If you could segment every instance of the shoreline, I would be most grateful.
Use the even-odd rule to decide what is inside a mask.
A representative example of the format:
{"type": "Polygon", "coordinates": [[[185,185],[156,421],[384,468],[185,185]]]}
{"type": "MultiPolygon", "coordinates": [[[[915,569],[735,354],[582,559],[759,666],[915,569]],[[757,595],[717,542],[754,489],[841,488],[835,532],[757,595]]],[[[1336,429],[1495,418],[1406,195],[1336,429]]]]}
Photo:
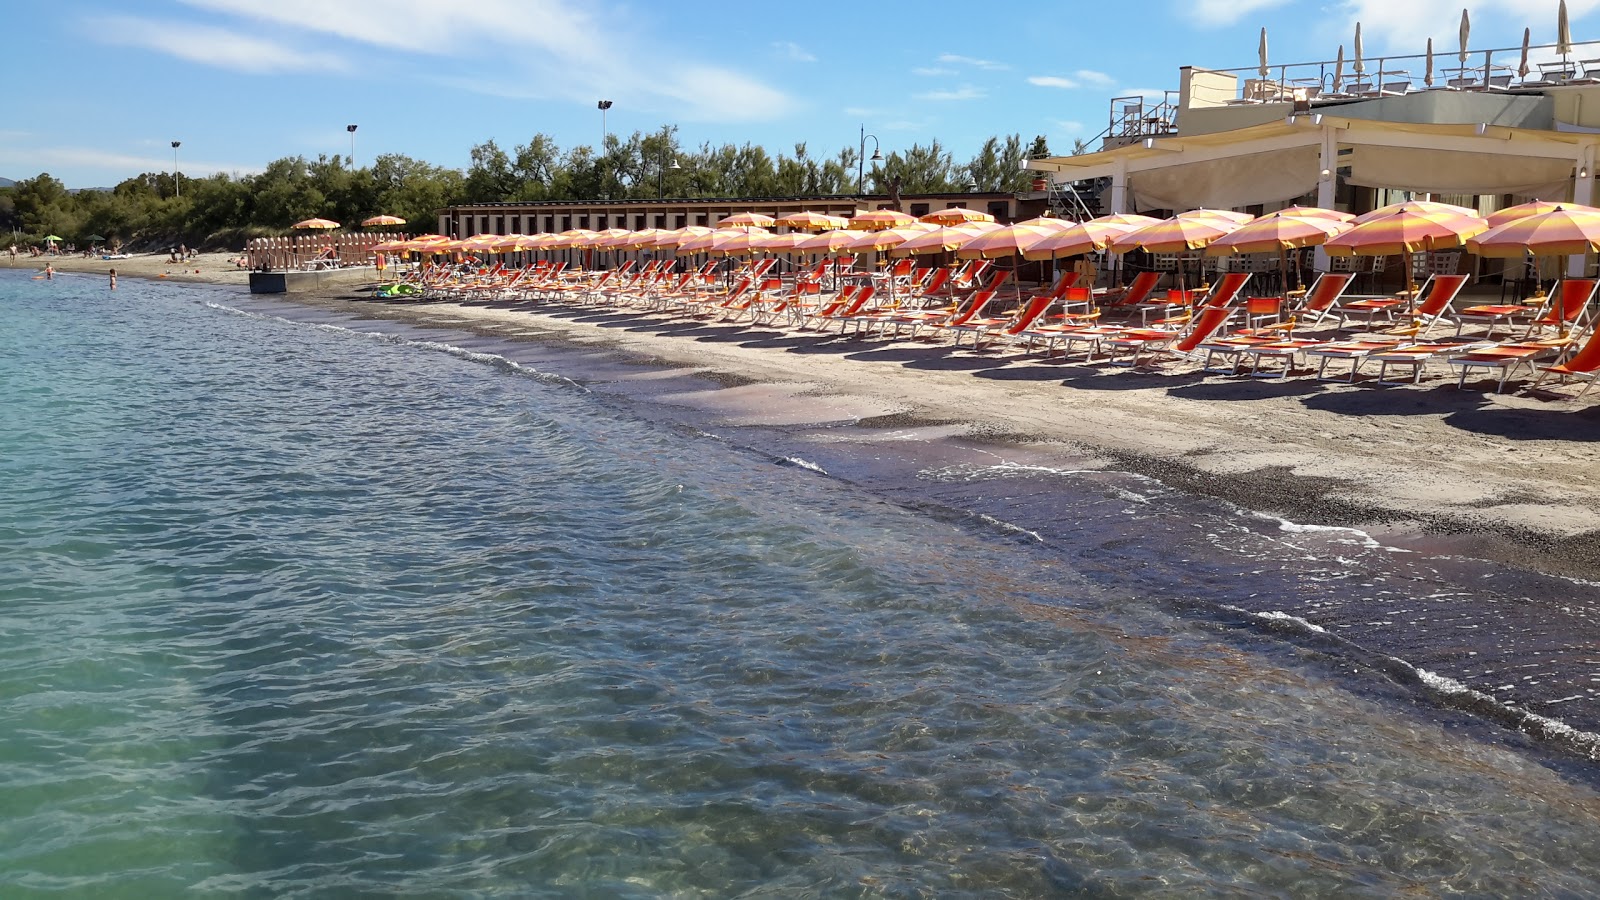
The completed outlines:
{"type": "MultiPolygon", "coordinates": [[[[1292,543],[1310,534],[1313,550],[1346,569],[1331,583],[1249,594],[1249,550],[1200,577],[1239,581],[1240,599],[1207,609],[1201,619],[1274,633],[1312,652],[1331,639],[1340,658],[1424,695],[1438,708],[1463,710],[1588,764],[1600,759],[1600,695],[1589,651],[1600,639],[1600,487],[1590,479],[1600,458],[1600,412],[1589,407],[1466,390],[1436,373],[1421,385],[1384,388],[1292,378],[1282,383],[1199,374],[1193,365],[1151,374],[990,352],[673,318],[616,308],[380,300],[347,287],[311,294],[249,295],[237,280],[198,278],[238,290],[241,304],[271,314],[496,355],[526,372],[570,381],[672,427],[682,427],[854,485],[889,502],[993,531],[997,537],[1070,549],[1098,567],[1127,565],[1131,558],[1071,521],[1072,483],[1133,484],[1145,478],[1211,512],[1232,510],[1257,535],[1292,543]],[[953,492],[923,475],[962,468],[989,471],[985,478],[953,492]],[[1364,584],[1376,576],[1404,592],[1366,591],[1364,584]]],[[[1134,571],[1125,596],[1189,608],[1184,557],[1175,549],[1152,580],[1134,571]]]]}
{"type": "MultiPolygon", "coordinates": [[[[1600,484],[1589,483],[1600,468],[1600,406],[1457,388],[1437,370],[1419,386],[1374,387],[1294,377],[1282,382],[1202,374],[1194,364],[1169,365],[1156,374],[1049,360],[1007,352],[952,350],[946,346],[682,319],[623,309],[537,304],[383,301],[340,287],[316,292],[264,296],[424,325],[441,322],[484,335],[530,340],[507,331],[521,325],[538,331],[537,339],[708,373],[725,382],[787,386],[908,421],[954,427],[1012,445],[1060,444],[1101,464],[1156,479],[1181,491],[1305,525],[1356,529],[1547,574],[1600,582],[1600,484]],[[621,328],[607,316],[631,320],[621,328]]],[[[229,253],[204,253],[184,266],[168,265],[161,253],[113,261],[64,257],[51,260],[59,272],[101,274],[116,266],[119,277],[244,287],[248,273],[228,265],[229,253]]],[[[46,260],[19,258],[15,267],[42,269],[46,260]]]]}

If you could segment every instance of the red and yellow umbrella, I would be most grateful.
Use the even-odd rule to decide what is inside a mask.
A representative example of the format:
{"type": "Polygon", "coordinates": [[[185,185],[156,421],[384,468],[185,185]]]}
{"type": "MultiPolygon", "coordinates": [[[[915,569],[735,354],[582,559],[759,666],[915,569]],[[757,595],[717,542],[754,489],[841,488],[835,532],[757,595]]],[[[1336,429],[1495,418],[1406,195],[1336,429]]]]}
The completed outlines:
{"type": "Polygon", "coordinates": [[[715,230],[704,226],[684,226],[677,229],[669,230],[657,236],[653,243],[656,248],[673,248],[681,250],[683,244],[697,237],[713,234],[715,230]]]}
{"type": "MultiPolygon", "coordinates": [[[[1067,227],[1054,231],[1042,240],[1030,246],[1024,253],[1025,259],[1036,260],[1050,259],[1059,256],[1072,256],[1105,250],[1114,240],[1130,233],[1141,226],[1114,224],[1096,221],[1072,223],[1067,227]]],[[[1161,221],[1152,219],[1151,223],[1161,221]]]]}
{"type": "Polygon", "coordinates": [[[835,230],[814,235],[799,243],[796,248],[807,252],[826,253],[835,253],[845,249],[860,234],[846,230],[835,230]]]}
{"type": "Polygon", "coordinates": [[[985,258],[989,259],[1022,255],[1028,248],[1042,240],[1053,232],[1044,228],[1022,224],[1016,224],[987,231],[960,247],[956,252],[958,257],[964,259],[985,258]]]}
{"type": "Polygon", "coordinates": [[[1468,239],[1465,244],[1469,250],[1481,256],[1503,258],[1527,255],[1542,256],[1574,255],[1600,251],[1600,210],[1587,207],[1570,208],[1557,206],[1550,211],[1508,221],[1468,239]]]}
{"type": "Polygon", "coordinates": [[[1355,226],[1335,220],[1287,215],[1280,212],[1256,219],[1213,241],[1207,247],[1208,254],[1217,255],[1262,253],[1295,249],[1318,245],[1355,226]]]}
{"type": "Polygon", "coordinates": [[[1286,215],[1280,211],[1245,224],[1208,245],[1206,252],[1211,255],[1248,254],[1278,252],[1284,297],[1288,297],[1289,283],[1288,251],[1322,244],[1331,238],[1355,227],[1352,223],[1342,222],[1333,219],[1309,216],[1286,215]]]}
{"type": "Polygon", "coordinates": [[[978,223],[964,225],[943,227],[919,234],[889,250],[891,256],[901,256],[920,255],[955,251],[991,228],[975,227],[978,223]]]}
{"type": "Polygon", "coordinates": [[[945,226],[951,226],[974,222],[981,222],[992,223],[996,221],[993,215],[964,207],[952,207],[929,213],[920,217],[920,221],[945,226]]]}
{"type": "Polygon", "coordinates": [[[903,226],[917,222],[916,218],[896,210],[884,209],[859,213],[851,219],[848,228],[855,230],[881,230],[903,226]]]}
{"type": "Polygon", "coordinates": [[[1099,224],[1126,225],[1137,227],[1143,227],[1156,224],[1163,220],[1153,217],[1129,213],[1106,214],[1088,221],[1099,224]]]}
{"type": "Polygon", "coordinates": [[[709,245],[703,249],[718,255],[748,255],[761,249],[761,242],[773,235],[764,228],[744,227],[718,229],[715,233],[709,236],[709,245]]]}
{"type": "Polygon", "coordinates": [[[289,227],[296,229],[321,230],[328,230],[335,229],[340,227],[340,223],[330,220],[318,218],[312,218],[297,222],[289,227]]]}
{"type": "Polygon", "coordinates": [[[1557,211],[1600,213],[1600,209],[1573,203],[1563,203],[1538,200],[1534,200],[1499,210],[1486,217],[1486,221],[1492,229],[1520,219],[1557,211]]]}
{"type": "Polygon", "coordinates": [[[1452,215],[1442,211],[1402,211],[1360,223],[1353,228],[1325,242],[1323,246],[1329,254],[1337,256],[1362,255],[1406,255],[1408,264],[1404,265],[1408,293],[1415,295],[1414,271],[1408,260],[1411,253],[1461,247],[1467,239],[1487,230],[1487,222],[1476,216],[1452,215]]]}
{"type": "Polygon", "coordinates": [[[1200,208],[1179,213],[1174,218],[1184,219],[1189,218],[1206,218],[1222,220],[1242,224],[1252,221],[1255,217],[1251,214],[1221,209],[1200,208]]]}
{"type": "Polygon", "coordinates": [[[760,241],[760,249],[776,252],[788,253],[798,250],[801,243],[811,239],[812,235],[799,231],[792,231],[787,233],[772,235],[760,241]]]}
{"type": "Polygon", "coordinates": [[[1356,217],[1355,222],[1359,225],[1400,212],[1436,216],[1454,216],[1477,217],[1477,211],[1466,207],[1424,200],[1410,200],[1384,206],[1356,217]]]}
{"type": "Polygon", "coordinates": [[[806,211],[785,215],[774,220],[774,225],[787,227],[799,231],[816,232],[847,228],[849,220],[845,217],[829,215],[816,212],[806,211]]]}
{"type": "Polygon", "coordinates": [[[363,220],[361,223],[363,227],[401,225],[406,224],[406,220],[402,218],[390,215],[376,215],[363,220]]]}
{"type": "Polygon", "coordinates": [[[1274,215],[1289,216],[1303,218],[1322,219],[1343,222],[1354,222],[1355,216],[1348,213],[1316,207],[1290,206],[1277,211],[1274,215]]]}
{"type": "Polygon", "coordinates": [[[772,216],[751,212],[745,212],[726,217],[718,222],[716,227],[720,229],[746,227],[768,228],[774,225],[776,221],[772,216]]]}
{"type": "Polygon", "coordinates": [[[904,227],[858,233],[845,249],[857,252],[874,251],[887,251],[904,243],[911,239],[927,232],[923,230],[904,227]]]}
{"type": "Polygon", "coordinates": [[[1063,229],[1071,226],[1073,221],[1053,216],[1046,215],[1036,217],[1012,224],[1021,225],[1051,231],[1063,229]]]}
{"type": "Polygon", "coordinates": [[[1111,248],[1118,253],[1141,248],[1151,253],[1177,253],[1203,249],[1212,242],[1238,229],[1240,224],[1229,219],[1203,215],[1179,215],[1136,230],[1112,241],[1111,248]]]}

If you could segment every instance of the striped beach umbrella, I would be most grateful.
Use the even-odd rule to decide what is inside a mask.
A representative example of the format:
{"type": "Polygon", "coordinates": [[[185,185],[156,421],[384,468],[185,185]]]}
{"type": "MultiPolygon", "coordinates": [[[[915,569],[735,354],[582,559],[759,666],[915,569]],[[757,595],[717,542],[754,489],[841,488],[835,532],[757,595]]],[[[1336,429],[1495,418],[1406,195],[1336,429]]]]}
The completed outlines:
{"type": "MultiPolygon", "coordinates": [[[[1205,250],[1210,255],[1236,255],[1278,252],[1284,298],[1289,290],[1288,251],[1322,244],[1329,239],[1355,227],[1352,223],[1317,217],[1286,215],[1281,212],[1259,218],[1210,243],[1205,250]]],[[[1298,277],[1299,267],[1297,262],[1296,271],[1298,277]]]]}
{"type": "Polygon", "coordinates": [[[1031,260],[1050,259],[1059,256],[1072,256],[1106,250],[1114,240],[1130,233],[1141,226],[1114,224],[1094,221],[1071,224],[1050,234],[1024,251],[1024,258],[1031,260]]]}
{"type": "Polygon", "coordinates": [[[1403,211],[1363,222],[1324,243],[1324,249],[1331,255],[1339,256],[1360,255],[1371,256],[1404,255],[1409,263],[1405,267],[1408,294],[1415,296],[1415,283],[1413,269],[1409,262],[1409,254],[1461,247],[1467,239],[1488,230],[1487,221],[1476,216],[1451,215],[1441,212],[1403,211]]]}
{"type": "Polygon", "coordinates": [[[1388,205],[1357,216],[1354,221],[1358,224],[1362,224],[1401,212],[1426,215],[1459,216],[1474,217],[1478,215],[1476,210],[1451,204],[1422,200],[1409,200],[1388,205]]]}
{"type": "Polygon", "coordinates": [[[707,250],[716,255],[740,256],[749,255],[760,250],[763,241],[773,236],[771,232],[763,228],[748,227],[721,228],[710,237],[711,243],[707,250]]]}
{"type": "Polygon", "coordinates": [[[979,227],[981,223],[970,223],[966,225],[948,226],[919,234],[889,250],[891,256],[921,255],[955,251],[993,227],[979,227]]]}
{"type": "Polygon", "coordinates": [[[849,228],[855,230],[882,230],[915,223],[917,219],[905,213],[890,209],[861,212],[849,220],[849,228]]]}
{"type": "Polygon", "coordinates": [[[1571,213],[1593,213],[1600,214],[1600,209],[1575,203],[1566,203],[1538,200],[1534,200],[1499,210],[1486,217],[1486,221],[1492,229],[1516,220],[1561,210],[1571,213]]]}
{"type": "Polygon", "coordinates": [[[1050,231],[1063,229],[1073,224],[1071,220],[1053,216],[1045,215],[1021,221],[1014,224],[1050,231]]]}
{"type": "Polygon", "coordinates": [[[683,244],[697,237],[713,234],[715,230],[705,226],[685,226],[677,229],[669,230],[657,236],[653,243],[656,248],[664,248],[681,249],[683,244]]]}
{"type": "Polygon", "coordinates": [[[982,222],[991,223],[996,221],[994,215],[964,207],[952,207],[929,213],[920,217],[920,221],[945,226],[958,225],[973,222],[982,222]]]}
{"type": "Polygon", "coordinates": [[[1236,230],[1241,225],[1228,219],[1204,215],[1192,216],[1175,216],[1131,232],[1112,241],[1111,248],[1118,253],[1141,249],[1154,253],[1177,253],[1203,249],[1212,242],[1236,230]]]}
{"type": "Polygon", "coordinates": [[[335,229],[340,227],[340,223],[330,220],[318,218],[310,218],[293,224],[290,227],[294,229],[315,230],[328,230],[335,229]]]}
{"type": "Polygon", "coordinates": [[[1233,255],[1284,251],[1318,245],[1355,226],[1333,220],[1292,216],[1275,213],[1243,225],[1235,230],[1212,241],[1206,248],[1209,255],[1233,255]]]}
{"type": "Polygon", "coordinates": [[[402,218],[390,215],[376,215],[363,220],[361,224],[365,227],[402,225],[406,224],[406,220],[402,218]]]}
{"type": "Polygon", "coordinates": [[[847,228],[849,222],[848,218],[808,211],[785,215],[774,220],[773,225],[787,227],[798,231],[817,232],[847,228]]]}
{"type": "Polygon", "coordinates": [[[1466,240],[1467,249],[1480,256],[1501,258],[1518,257],[1525,255],[1544,256],[1574,255],[1600,251],[1600,208],[1557,206],[1549,211],[1508,221],[1466,240]]]}
{"type": "Polygon", "coordinates": [[[1317,207],[1296,206],[1286,207],[1276,211],[1274,215],[1289,216],[1303,218],[1322,219],[1343,222],[1354,222],[1356,217],[1349,213],[1317,207]]]}
{"type": "Polygon", "coordinates": [[[1153,217],[1129,213],[1118,213],[1099,216],[1088,221],[1099,224],[1128,225],[1136,227],[1143,227],[1156,224],[1163,220],[1153,217]]]}
{"type": "Polygon", "coordinates": [[[811,236],[797,245],[797,249],[820,253],[835,253],[845,249],[860,234],[847,230],[834,230],[811,236]]]}
{"type": "Polygon", "coordinates": [[[746,212],[729,216],[719,221],[716,227],[720,229],[728,228],[751,227],[768,228],[774,225],[776,220],[772,216],[751,212],[746,212]]]}
{"type": "Polygon", "coordinates": [[[985,258],[990,259],[1021,255],[1030,247],[1047,237],[1052,231],[1040,227],[1018,224],[986,231],[957,249],[957,257],[967,259],[985,258]]]}

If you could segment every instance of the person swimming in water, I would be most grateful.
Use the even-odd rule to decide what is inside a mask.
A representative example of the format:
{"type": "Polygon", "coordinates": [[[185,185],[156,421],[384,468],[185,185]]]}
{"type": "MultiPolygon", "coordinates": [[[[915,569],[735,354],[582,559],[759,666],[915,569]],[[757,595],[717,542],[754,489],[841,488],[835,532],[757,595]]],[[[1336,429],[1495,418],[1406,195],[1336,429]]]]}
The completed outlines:
{"type": "Polygon", "coordinates": [[[109,288],[114,291],[117,287],[117,273],[115,268],[111,268],[109,271],[109,288]]]}

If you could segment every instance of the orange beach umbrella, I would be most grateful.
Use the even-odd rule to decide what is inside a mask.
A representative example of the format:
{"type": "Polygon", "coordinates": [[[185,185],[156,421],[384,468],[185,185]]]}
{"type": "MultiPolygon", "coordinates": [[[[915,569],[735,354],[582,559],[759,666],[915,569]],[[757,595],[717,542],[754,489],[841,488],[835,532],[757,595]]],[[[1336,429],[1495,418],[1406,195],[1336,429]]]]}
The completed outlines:
{"type": "Polygon", "coordinates": [[[834,230],[811,236],[797,245],[797,249],[810,252],[825,253],[834,253],[844,249],[860,235],[847,230],[834,230]]]}
{"type": "Polygon", "coordinates": [[[326,230],[340,228],[340,223],[331,220],[316,218],[311,218],[293,224],[289,227],[295,229],[326,230]]]}
{"type": "Polygon", "coordinates": [[[720,229],[742,227],[753,227],[768,228],[774,225],[776,221],[772,216],[751,212],[746,212],[729,216],[719,221],[716,227],[720,229]]]}
{"type": "Polygon", "coordinates": [[[889,250],[891,256],[920,255],[954,251],[992,228],[986,227],[977,227],[978,222],[966,225],[948,226],[919,234],[889,250]]]}
{"type": "MultiPolygon", "coordinates": [[[[1136,230],[1139,226],[1114,224],[1096,221],[1071,224],[1067,227],[1055,231],[1025,250],[1024,257],[1031,260],[1040,260],[1063,256],[1072,256],[1105,250],[1116,239],[1136,230]]],[[[1160,221],[1152,219],[1152,223],[1160,221]]]]}
{"type": "Polygon", "coordinates": [[[1558,210],[1570,212],[1589,212],[1600,213],[1600,209],[1579,204],[1545,201],[1537,199],[1499,210],[1486,217],[1488,224],[1493,228],[1521,219],[1558,210]]]}
{"type": "Polygon", "coordinates": [[[958,206],[932,212],[920,217],[921,221],[944,226],[958,225],[971,222],[996,222],[995,217],[991,214],[958,206]]]}
{"type": "Polygon", "coordinates": [[[1501,258],[1527,255],[1544,256],[1571,255],[1600,251],[1600,210],[1582,206],[1570,208],[1559,206],[1550,211],[1509,221],[1466,240],[1467,248],[1480,256],[1501,258]]]}
{"type": "Polygon", "coordinates": [[[1363,224],[1401,212],[1425,215],[1433,215],[1477,217],[1477,211],[1466,207],[1425,200],[1410,200],[1388,205],[1357,216],[1354,221],[1358,224],[1363,224]]]}
{"type": "Polygon", "coordinates": [[[807,211],[785,215],[774,220],[774,225],[787,227],[795,230],[813,232],[840,229],[846,228],[849,220],[844,217],[830,215],[816,212],[807,211]]]}
{"type": "Polygon", "coordinates": [[[1354,228],[1326,241],[1323,246],[1328,253],[1335,256],[1366,255],[1370,256],[1405,255],[1408,259],[1405,268],[1408,294],[1415,295],[1415,283],[1413,269],[1409,262],[1410,253],[1460,247],[1466,240],[1487,230],[1487,222],[1475,216],[1452,215],[1444,212],[1402,211],[1356,224],[1354,228]]]}
{"type": "Polygon", "coordinates": [[[855,230],[881,230],[915,223],[917,219],[905,213],[890,209],[884,209],[859,213],[849,220],[849,228],[855,230]]]}
{"type": "Polygon", "coordinates": [[[405,219],[390,215],[376,215],[363,220],[361,223],[363,227],[402,225],[407,223],[405,219]]]}
{"type": "Polygon", "coordinates": [[[1274,213],[1243,225],[1231,232],[1212,241],[1207,247],[1208,254],[1216,255],[1261,253],[1301,248],[1320,244],[1354,226],[1333,220],[1304,217],[1274,213]]]}

